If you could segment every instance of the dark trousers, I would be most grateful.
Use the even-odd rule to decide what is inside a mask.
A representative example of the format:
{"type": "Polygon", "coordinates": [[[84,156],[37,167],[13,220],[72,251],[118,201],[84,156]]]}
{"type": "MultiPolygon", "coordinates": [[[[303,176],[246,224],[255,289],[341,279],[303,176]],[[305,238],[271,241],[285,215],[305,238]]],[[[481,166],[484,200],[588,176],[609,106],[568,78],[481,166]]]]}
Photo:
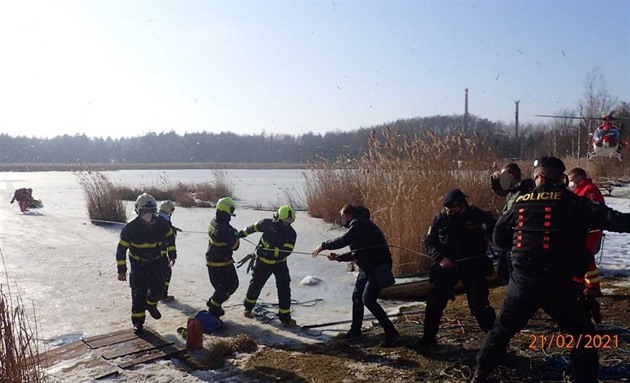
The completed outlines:
{"type": "Polygon", "coordinates": [[[163,273],[162,274],[164,285],[162,297],[162,299],[166,298],[168,295],[168,291],[170,284],[170,283],[172,276],[172,269],[173,268],[169,267],[170,261],[168,257],[164,256],[161,262],[162,262],[163,273]]]}
{"type": "Polygon", "coordinates": [[[364,314],[364,307],[367,307],[368,309],[378,321],[384,330],[385,334],[391,334],[396,333],[396,329],[381,306],[377,301],[380,294],[381,290],[373,273],[367,273],[361,269],[357,277],[354,290],[352,296],[352,318],[351,331],[361,331],[364,314]]]}
{"type": "MultiPolygon", "coordinates": [[[[594,328],[588,315],[583,301],[579,299],[578,292],[569,276],[558,273],[550,273],[538,270],[523,271],[515,264],[503,303],[501,312],[494,328],[489,331],[477,356],[478,366],[481,371],[488,372],[493,370],[504,353],[510,339],[525,326],[534,313],[541,307],[562,329],[573,335],[576,343],[580,334],[593,334],[594,328]]],[[[571,352],[569,371],[581,382],[592,382],[596,380],[598,365],[598,354],[596,348],[583,348],[585,341],[571,352]]]]}
{"type": "Polygon", "coordinates": [[[132,324],[144,324],[146,315],[145,311],[148,305],[157,305],[158,301],[161,299],[164,285],[163,280],[163,270],[159,261],[155,261],[144,264],[140,263],[132,264],[131,270],[129,278],[132,296],[132,324]]]}
{"type": "Polygon", "coordinates": [[[257,260],[253,270],[252,278],[250,281],[245,300],[244,305],[246,309],[250,310],[254,307],[262,289],[269,278],[273,274],[275,278],[278,296],[280,314],[290,318],[290,310],[291,298],[290,283],[291,279],[286,261],[271,265],[257,260]]]}
{"type": "Polygon", "coordinates": [[[455,287],[460,280],[462,281],[471,313],[476,319],[482,331],[487,332],[493,327],[495,319],[495,310],[490,306],[489,299],[489,291],[485,275],[476,268],[460,271],[456,268],[435,270],[432,275],[433,286],[429,295],[426,306],[423,337],[429,339],[435,339],[438,333],[440,321],[449,299],[455,294],[455,287]]]}
{"type": "Polygon", "coordinates": [[[215,290],[208,303],[208,307],[216,306],[220,308],[222,303],[229,299],[230,296],[235,292],[239,285],[239,282],[234,263],[226,266],[208,266],[208,271],[210,282],[215,290]]]}

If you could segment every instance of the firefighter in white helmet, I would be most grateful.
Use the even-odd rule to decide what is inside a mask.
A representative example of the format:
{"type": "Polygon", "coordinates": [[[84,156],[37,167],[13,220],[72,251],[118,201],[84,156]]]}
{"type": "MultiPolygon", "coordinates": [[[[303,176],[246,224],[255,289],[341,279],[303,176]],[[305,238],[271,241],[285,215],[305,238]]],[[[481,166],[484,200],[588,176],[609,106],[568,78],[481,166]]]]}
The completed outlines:
{"type": "MultiPolygon", "coordinates": [[[[161,300],[164,304],[174,300],[174,296],[168,294],[170,283],[172,276],[172,269],[175,264],[176,258],[165,257],[164,262],[164,291],[161,300]]],[[[158,218],[167,222],[170,226],[176,236],[181,230],[173,225],[171,218],[176,206],[171,200],[166,200],[161,202],[159,206],[158,218]]],[[[164,248],[168,252],[168,248],[164,248]]]]}
{"type": "Polygon", "coordinates": [[[132,292],[132,309],[131,317],[135,334],[142,334],[147,310],[154,319],[160,319],[161,315],[156,306],[162,295],[164,285],[163,272],[164,259],[167,255],[162,252],[165,246],[168,250],[168,258],[176,259],[175,236],[173,231],[168,223],[156,217],[157,203],[154,197],[146,193],[137,197],[135,205],[135,210],[138,216],[123,227],[116,253],[118,276],[119,281],[127,281],[127,272],[126,257],[128,251],[131,268],[129,281],[132,292]]]}

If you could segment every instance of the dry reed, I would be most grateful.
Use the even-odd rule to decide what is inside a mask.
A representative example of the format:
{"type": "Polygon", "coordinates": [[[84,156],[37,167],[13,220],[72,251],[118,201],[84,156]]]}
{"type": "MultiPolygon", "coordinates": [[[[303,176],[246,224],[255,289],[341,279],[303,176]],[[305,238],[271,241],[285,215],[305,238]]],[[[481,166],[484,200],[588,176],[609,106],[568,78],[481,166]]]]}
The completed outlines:
{"type": "MultiPolygon", "coordinates": [[[[11,293],[7,276],[6,293],[2,284],[0,284],[0,382],[4,383],[18,383],[45,382],[46,378],[40,361],[36,339],[37,335],[36,324],[32,327],[25,312],[22,300],[19,294],[14,297],[11,293]]],[[[0,254],[4,267],[4,257],[0,250],[0,254]]]]}
{"type": "Polygon", "coordinates": [[[79,171],[74,173],[78,178],[83,190],[86,201],[88,214],[90,219],[98,221],[125,222],[127,221],[125,208],[114,185],[106,175],[100,172],[94,171],[79,171]]]}
{"type": "Polygon", "coordinates": [[[449,189],[458,188],[464,191],[472,205],[497,213],[505,201],[496,197],[489,191],[489,178],[492,171],[492,164],[499,162],[490,147],[470,137],[458,136],[439,137],[429,133],[411,138],[394,134],[386,130],[382,139],[372,134],[368,152],[353,161],[344,160],[324,161],[305,174],[306,197],[309,213],[315,217],[320,217],[330,222],[338,221],[340,208],[346,203],[362,204],[371,210],[373,220],[382,230],[391,246],[395,275],[412,274],[426,269],[428,259],[416,252],[423,252],[422,241],[434,217],[441,209],[441,198],[449,189]]]}

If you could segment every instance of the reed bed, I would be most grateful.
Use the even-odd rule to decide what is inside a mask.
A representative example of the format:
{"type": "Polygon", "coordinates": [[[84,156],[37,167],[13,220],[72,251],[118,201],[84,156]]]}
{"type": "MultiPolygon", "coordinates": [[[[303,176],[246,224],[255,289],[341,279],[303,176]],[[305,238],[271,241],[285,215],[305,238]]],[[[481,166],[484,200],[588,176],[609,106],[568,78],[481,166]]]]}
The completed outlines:
{"type": "MultiPolygon", "coordinates": [[[[7,279],[7,286],[0,284],[0,382],[5,383],[19,383],[46,382],[46,377],[39,356],[37,341],[36,325],[32,326],[26,314],[21,297],[12,295],[7,279]]],[[[4,258],[1,253],[3,266],[4,266],[4,258]]]]}
{"type": "Polygon", "coordinates": [[[119,186],[115,187],[117,198],[124,200],[135,200],[137,196],[143,193],[151,194],[157,201],[166,200],[170,200],[178,204],[183,207],[209,207],[214,205],[218,199],[226,196],[230,196],[234,197],[234,187],[226,171],[214,168],[211,172],[214,181],[191,184],[186,184],[178,181],[174,186],[164,177],[162,177],[161,185],[154,185],[139,187],[119,186]]]}
{"type": "Polygon", "coordinates": [[[79,171],[74,173],[78,178],[86,200],[88,214],[90,219],[98,221],[125,222],[127,221],[125,206],[119,198],[119,194],[116,188],[109,178],[103,173],[96,171],[79,171]]]}
{"type": "Polygon", "coordinates": [[[399,275],[416,273],[427,269],[428,258],[417,253],[424,253],[422,241],[435,215],[442,209],[441,200],[447,191],[453,188],[460,188],[469,198],[469,203],[497,214],[504,203],[503,199],[493,195],[489,188],[489,178],[495,164],[500,163],[489,146],[470,137],[460,136],[439,137],[429,133],[411,138],[394,134],[386,130],[383,137],[371,136],[368,152],[354,160],[340,159],[322,162],[305,174],[305,191],[309,214],[315,217],[320,217],[329,222],[336,222],[339,218],[339,210],[346,203],[362,204],[370,209],[374,221],[383,231],[391,247],[395,274],[399,275]]]}

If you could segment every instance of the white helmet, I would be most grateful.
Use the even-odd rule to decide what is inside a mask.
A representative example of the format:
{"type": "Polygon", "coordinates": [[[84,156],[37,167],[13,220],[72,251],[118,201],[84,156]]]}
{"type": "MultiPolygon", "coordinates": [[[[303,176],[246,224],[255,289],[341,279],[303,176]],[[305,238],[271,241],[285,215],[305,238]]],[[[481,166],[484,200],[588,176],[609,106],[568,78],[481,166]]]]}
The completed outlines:
{"type": "Polygon", "coordinates": [[[157,202],[155,198],[149,194],[143,193],[137,197],[135,204],[135,210],[137,214],[140,214],[140,210],[152,210],[155,212],[157,209],[157,202]]]}
{"type": "Polygon", "coordinates": [[[161,202],[159,206],[159,211],[161,211],[166,212],[169,216],[172,215],[173,211],[175,210],[175,206],[173,202],[169,200],[164,200],[166,201],[161,202]]]}

